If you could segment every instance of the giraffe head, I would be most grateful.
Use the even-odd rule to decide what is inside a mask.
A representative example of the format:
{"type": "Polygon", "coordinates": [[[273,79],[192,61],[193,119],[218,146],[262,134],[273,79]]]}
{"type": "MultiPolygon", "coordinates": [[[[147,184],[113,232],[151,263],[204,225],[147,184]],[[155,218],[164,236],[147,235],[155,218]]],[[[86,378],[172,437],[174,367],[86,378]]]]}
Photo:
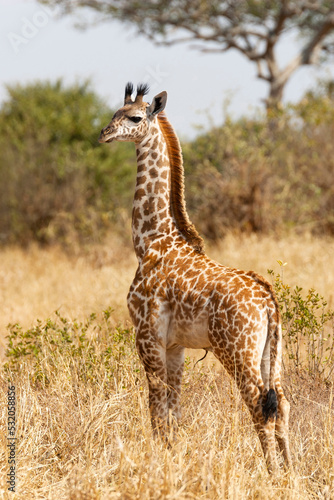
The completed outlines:
{"type": "Polygon", "coordinates": [[[132,83],[127,83],[125,91],[124,105],[115,113],[111,121],[106,127],[101,130],[99,141],[100,143],[111,142],[114,140],[119,141],[141,142],[149,132],[150,127],[152,123],[156,118],[157,114],[161,112],[165,107],[168,94],[164,91],[155,96],[151,104],[149,104],[143,101],[143,96],[148,93],[149,87],[145,84],[138,85],[137,90],[137,94],[135,100],[132,99],[133,87],[132,83]]]}

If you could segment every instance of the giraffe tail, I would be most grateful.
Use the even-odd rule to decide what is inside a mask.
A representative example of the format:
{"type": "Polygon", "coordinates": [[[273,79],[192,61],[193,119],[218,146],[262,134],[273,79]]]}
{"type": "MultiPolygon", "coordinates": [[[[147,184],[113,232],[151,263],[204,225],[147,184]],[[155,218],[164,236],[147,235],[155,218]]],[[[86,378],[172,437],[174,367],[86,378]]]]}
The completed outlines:
{"type": "Polygon", "coordinates": [[[268,337],[270,358],[269,363],[269,389],[262,403],[262,412],[266,423],[269,418],[276,418],[277,416],[278,401],[275,386],[276,371],[277,371],[279,364],[277,361],[281,350],[280,348],[281,336],[280,334],[281,330],[279,307],[278,303],[273,291],[272,289],[271,298],[272,298],[271,305],[268,311],[268,337]],[[274,312],[272,309],[272,305],[274,305],[274,312]]]}
{"type": "Polygon", "coordinates": [[[265,387],[267,391],[262,402],[262,412],[266,423],[269,419],[277,416],[278,401],[275,386],[275,380],[280,369],[280,359],[282,347],[281,324],[279,304],[274,290],[270,283],[256,273],[250,271],[249,275],[263,287],[269,295],[267,301],[268,309],[268,328],[266,345],[262,357],[261,366],[261,370],[265,387]]]}
{"type": "Polygon", "coordinates": [[[274,389],[269,389],[269,390],[263,402],[262,409],[263,416],[265,420],[266,423],[270,417],[277,417],[277,414],[278,402],[276,393],[274,389]]]}

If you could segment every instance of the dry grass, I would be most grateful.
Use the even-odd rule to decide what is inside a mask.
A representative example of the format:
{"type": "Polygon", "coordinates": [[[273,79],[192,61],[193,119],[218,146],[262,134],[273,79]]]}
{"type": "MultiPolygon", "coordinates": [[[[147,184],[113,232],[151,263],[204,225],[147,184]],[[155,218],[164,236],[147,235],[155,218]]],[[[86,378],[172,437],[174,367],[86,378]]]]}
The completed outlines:
{"type": "Polygon", "coordinates": [[[63,314],[72,318],[83,319],[91,313],[101,311],[111,306],[115,311],[114,317],[116,321],[123,321],[129,318],[127,310],[126,299],[127,293],[135,272],[137,261],[131,248],[123,248],[111,242],[110,246],[101,248],[97,247],[91,253],[72,257],[56,248],[44,249],[33,247],[26,251],[19,248],[7,248],[0,251],[0,306],[1,310],[0,319],[0,353],[3,353],[7,324],[19,322],[24,328],[30,328],[37,318],[44,319],[48,317],[58,310],[63,314]]]}
{"type": "MultiPolygon", "coordinates": [[[[111,240],[109,244],[103,247],[97,247],[88,254],[71,257],[60,250],[54,248],[41,250],[35,246],[26,251],[15,247],[0,250],[0,343],[8,323],[19,322],[25,327],[29,328],[37,318],[46,318],[58,309],[69,317],[82,319],[92,312],[98,312],[110,306],[115,310],[115,320],[129,320],[126,303],[126,296],[135,272],[137,263],[132,248],[120,246],[116,241],[111,240]]],[[[258,237],[254,235],[240,238],[230,235],[217,246],[207,248],[207,253],[216,260],[228,266],[254,270],[267,277],[267,268],[278,270],[277,259],[287,263],[285,270],[285,280],[292,285],[299,285],[306,289],[313,287],[326,298],[330,305],[334,303],[334,247],[332,239],[312,239],[311,236],[293,237],[278,240],[268,237],[258,237]]]]}
{"type": "MultiPolygon", "coordinates": [[[[9,322],[20,322],[27,328],[34,324],[37,317],[44,319],[60,308],[62,315],[82,320],[92,312],[99,312],[87,329],[88,347],[82,351],[71,350],[72,343],[56,343],[56,348],[43,336],[39,363],[33,356],[19,357],[18,371],[10,375],[16,386],[18,420],[16,429],[17,443],[17,493],[8,495],[6,489],[6,432],[1,433],[0,493],[4,498],[47,499],[205,499],[329,499],[334,497],[334,415],[331,389],[306,377],[297,376],[294,372],[285,374],[284,386],[291,405],[291,443],[295,470],[275,479],[269,478],[258,442],[246,410],[234,386],[211,356],[195,367],[192,357],[187,359],[182,395],[183,417],[178,436],[173,446],[167,449],[161,442],[152,442],[147,402],[147,388],[144,374],[134,350],[131,334],[118,340],[115,323],[126,320],[126,294],[137,264],[130,250],[111,245],[108,249],[98,249],[91,255],[70,258],[56,250],[2,250],[0,259],[2,326],[9,322]],[[100,312],[110,305],[116,310],[108,322],[100,312]]],[[[288,262],[285,271],[285,281],[308,288],[313,286],[328,299],[332,300],[334,274],[333,241],[292,238],[276,242],[266,238],[237,238],[230,236],[218,248],[209,248],[208,253],[217,260],[232,266],[253,269],[265,275],[268,267],[275,268],[277,259],[288,262]]],[[[6,375],[1,376],[1,424],[6,422],[6,375]]],[[[83,328],[69,321],[69,328],[77,339],[83,328]]]]}
{"type": "Polygon", "coordinates": [[[287,264],[284,270],[284,280],[292,286],[298,285],[305,289],[314,288],[327,299],[329,305],[334,306],[334,242],[332,238],[316,239],[310,235],[298,236],[292,236],[277,240],[271,237],[260,237],[254,234],[244,238],[229,236],[218,245],[208,251],[210,257],[226,265],[243,269],[252,269],[268,278],[267,269],[273,269],[279,273],[278,259],[287,264]]]}

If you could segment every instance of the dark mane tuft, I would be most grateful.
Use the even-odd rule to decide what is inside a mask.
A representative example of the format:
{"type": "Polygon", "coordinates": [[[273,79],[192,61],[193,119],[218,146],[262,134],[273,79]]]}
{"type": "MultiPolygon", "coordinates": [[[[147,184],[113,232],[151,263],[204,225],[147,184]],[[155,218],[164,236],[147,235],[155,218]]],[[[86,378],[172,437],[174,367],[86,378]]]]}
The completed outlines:
{"type": "Polygon", "coordinates": [[[148,94],[149,90],[149,85],[147,84],[140,83],[137,87],[137,96],[143,96],[147,94],[148,94]]]}

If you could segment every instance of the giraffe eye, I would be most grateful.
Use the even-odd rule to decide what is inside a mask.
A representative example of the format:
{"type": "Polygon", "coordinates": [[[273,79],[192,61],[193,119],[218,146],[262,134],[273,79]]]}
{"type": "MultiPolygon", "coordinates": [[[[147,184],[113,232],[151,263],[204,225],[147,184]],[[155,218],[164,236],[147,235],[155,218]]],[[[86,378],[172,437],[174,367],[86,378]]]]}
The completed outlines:
{"type": "Polygon", "coordinates": [[[135,123],[139,123],[142,119],[142,117],[134,116],[130,117],[128,117],[128,119],[135,123]]]}

